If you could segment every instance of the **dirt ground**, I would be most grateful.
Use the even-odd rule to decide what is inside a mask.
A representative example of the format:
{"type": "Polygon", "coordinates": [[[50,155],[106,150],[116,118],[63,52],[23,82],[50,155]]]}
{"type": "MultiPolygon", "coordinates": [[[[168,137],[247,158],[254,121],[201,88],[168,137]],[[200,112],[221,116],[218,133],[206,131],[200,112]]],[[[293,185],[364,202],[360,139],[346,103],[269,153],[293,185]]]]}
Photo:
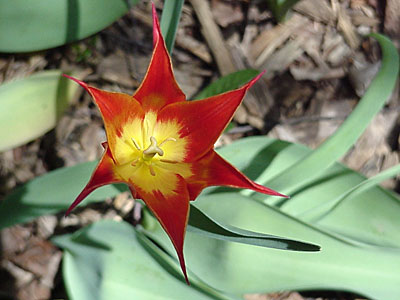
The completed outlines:
{"type": "MultiPolygon", "coordinates": [[[[225,144],[244,136],[266,134],[281,139],[304,144],[314,148],[330,136],[352,110],[379,68],[380,51],[375,41],[364,36],[371,32],[386,33],[398,47],[400,43],[400,0],[300,0],[283,24],[277,24],[264,1],[234,0],[189,0],[185,2],[172,57],[177,81],[189,99],[218,77],[246,68],[266,70],[265,76],[252,88],[235,116],[236,127],[222,137],[218,144],[225,144]]],[[[133,93],[145,74],[152,50],[150,1],[141,1],[128,14],[101,32],[80,42],[45,51],[26,54],[0,54],[0,84],[47,69],[80,70],[85,76],[84,81],[106,90],[133,93]]],[[[79,209],[66,220],[62,214],[42,217],[31,223],[12,227],[1,231],[0,299],[66,299],[60,271],[61,251],[49,242],[49,238],[55,234],[74,231],[79,227],[103,218],[120,219],[133,214],[133,200],[125,193],[116,199],[79,209]]],[[[55,129],[38,139],[18,148],[0,153],[0,196],[4,196],[16,187],[40,175],[63,166],[69,166],[98,158],[102,152],[101,144],[106,138],[100,115],[89,96],[81,91],[74,100],[72,105],[59,121],[55,129]]],[[[394,94],[357,143],[341,161],[369,177],[399,162],[400,105],[398,85],[394,94]]],[[[265,295],[247,295],[247,300],[288,299],[294,300],[311,299],[355,299],[357,296],[335,292],[318,292],[306,293],[288,292],[265,295]]],[[[384,182],[386,187],[399,191],[399,182],[395,179],[384,182]]],[[[160,14],[163,1],[154,1],[160,14]]]]}

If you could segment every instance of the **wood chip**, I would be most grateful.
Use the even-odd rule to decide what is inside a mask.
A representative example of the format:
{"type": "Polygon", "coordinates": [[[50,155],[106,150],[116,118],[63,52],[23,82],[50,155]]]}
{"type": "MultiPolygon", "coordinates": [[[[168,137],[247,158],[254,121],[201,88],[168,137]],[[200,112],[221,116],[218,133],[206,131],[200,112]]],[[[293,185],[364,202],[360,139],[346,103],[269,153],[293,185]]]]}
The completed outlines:
{"type": "Polygon", "coordinates": [[[250,50],[250,56],[254,62],[254,66],[257,67],[261,66],[274,52],[277,49],[292,35],[294,31],[304,27],[305,25],[309,23],[308,19],[298,14],[294,13],[292,17],[284,23],[278,25],[274,27],[270,30],[264,31],[258,36],[252,44],[250,50]]]}
{"type": "Polygon", "coordinates": [[[386,0],[385,18],[384,23],[384,29],[386,33],[394,39],[395,39],[399,47],[400,39],[400,1],[398,0],[386,0]]]}
{"type": "Polygon", "coordinates": [[[196,14],[202,27],[201,30],[206,41],[212,52],[221,75],[226,75],[235,72],[236,68],[232,60],[231,55],[224,42],[223,36],[214,19],[208,1],[204,0],[190,0],[196,14]]]}
{"type": "Polygon", "coordinates": [[[305,36],[297,38],[288,42],[281,48],[272,55],[271,55],[267,61],[262,64],[261,68],[266,70],[264,77],[267,78],[271,78],[277,74],[279,74],[286,70],[290,65],[290,64],[302,55],[304,51],[300,46],[304,41],[305,36]]]}
{"type": "Polygon", "coordinates": [[[239,4],[234,2],[227,3],[223,1],[219,0],[212,0],[211,3],[212,12],[215,19],[218,24],[223,27],[226,27],[232,23],[241,22],[244,18],[242,10],[239,4]]]}
{"type": "Polygon", "coordinates": [[[327,1],[322,0],[304,0],[299,2],[294,6],[294,10],[309,17],[313,20],[318,22],[322,22],[328,24],[332,24],[336,19],[335,13],[332,9],[328,4],[327,1]]]}
{"type": "Polygon", "coordinates": [[[322,46],[322,59],[328,63],[329,65],[334,67],[341,66],[347,63],[348,59],[353,55],[351,50],[344,41],[342,35],[338,34],[338,32],[334,29],[329,27],[326,31],[324,36],[324,40],[322,46]]]}
{"type": "Polygon", "coordinates": [[[128,87],[132,88],[138,86],[138,82],[130,76],[130,72],[128,66],[128,61],[126,57],[125,58],[125,53],[118,49],[117,49],[111,54],[103,58],[98,65],[97,71],[102,79],[114,83],[128,87]]]}
{"type": "Polygon", "coordinates": [[[360,40],[355,29],[347,12],[337,1],[338,0],[332,0],[333,7],[334,5],[337,12],[337,21],[338,21],[337,25],[339,30],[342,31],[344,37],[349,46],[354,50],[355,49],[360,45],[360,40]]]}
{"type": "Polygon", "coordinates": [[[318,68],[308,69],[301,67],[291,66],[290,69],[291,74],[293,75],[296,80],[308,80],[317,81],[329,79],[341,78],[345,77],[346,73],[346,71],[342,68],[337,68],[333,69],[327,68],[318,68]]]}
{"type": "Polygon", "coordinates": [[[180,47],[186,50],[187,50],[202,60],[207,63],[211,63],[212,62],[212,58],[205,44],[204,44],[192,37],[188,35],[185,35],[185,31],[181,28],[178,28],[176,39],[176,44],[180,47]]]}
{"type": "Polygon", "coordinates": [[[342,161],[347,164],[351,168],[357,170],[369,177],[377,174],[382,171],[383,163],[386,157],[391,156],[391,150],[386,141],[391,128],[393,128],[398,116],[398,111],[390,110],[378,114],[372,121],[349,153],[345,157],[342,161]]]}
{"type": "Polygon", "coordinates": [[[364,60],[362,56],[358,54],[355,58],[350,68],[348,73],[350,82],[354,89],[356,93],[359,97],[363,96],[369,85],[379,70],[381,64],[380,61],[373,63],[364,60]]]}

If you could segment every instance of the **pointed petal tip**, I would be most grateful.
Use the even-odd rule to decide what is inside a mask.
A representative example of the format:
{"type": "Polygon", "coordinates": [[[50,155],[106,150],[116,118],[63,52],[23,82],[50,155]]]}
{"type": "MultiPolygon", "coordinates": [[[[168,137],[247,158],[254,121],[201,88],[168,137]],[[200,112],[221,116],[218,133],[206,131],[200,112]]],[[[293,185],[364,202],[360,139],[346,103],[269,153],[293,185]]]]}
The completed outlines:
{"type": "Polygon", "coordinates": [[[156,8],[154,2],[153,1],[151,2],[152,8],[153,20],[153,22],[156,15],[156,8]]]}
{"type": "Polygon", "coordinates": [[[75,200],[70,206],[67,210],[64,216],[65,217],[67,217],[71,212],[79,203],[83,201],[83,200],[92,190],[85,188],[78,196],[75,200]]]}
{"type": "Polygon", "coordinates": [[[186,273],[184,273],[185,276],[185,280],[188,286],[190,286],[191,285],[186,273]]]}
{"type": "Polygon", "coordinates": [[[290,196],[285,195],[275,191],[271,189],[266,188],[268,189],[268,192],[264,193],[272,196],[276,196],[286,198],[290,198],[290,196]]]}
{"type": "Polygon", "coordinates": [[[275,196],[277,196],[285,198],[290,198],[290,196],[283,194],[282,194],[278,192],[274,191],[274,193],[270,195],[275,196]]]}
{"type": "Polygon", "coordinates": [[[183,250],[183,244],[180,246],[177,245],[175,240],[170,236],[171,238],[171,240],[175,248],[179,261],[180,266],[186,282],[189,286],[190,284],[187,273],[186,267],[183,250]]]}
{"type": "Polygon", "coordinates": [[[183,255],[183,253],[179,253],[178,255],[180,263],[180,266],[186,282],[190,287],[190,283],[188,277],[185,263],[183,255]]]}
{"type": "Polygon", "coordinates": [[[73,209],[69,208],[64,215],[64,218],[67,218],[72,210],[73,209]]]}
{"type": "Polygon", "coordinates": [[[159,39],[161,32],[160,26],[157,14],[156,9],[154,2],[152,2],[152,8],[153,26],[153,48],[155,47],[159,39]]]}
{"type": "Polygon", "coordinates": [[[75,78],[66,74],[62,74],[63,77],[70,79],[74,81],[79,84],[79,85],[87,90],[88,89],[88,85],[86,83],[75,78]]]}
{"type": "Polygon", "coordinates": [[[247,83],[246,87],[247,89],[249,88],[256,82],[265,74],[266,70],[264,70],[261,72],[255,77],[247,83]]]}
{"type": "Polygon", "coordinates": [[[286,198],[290,198],[290,196],[285,195],[274,190],[266,187],[262,185],[258,184],[254,182],[255,186],[255,191],[260,192],[264,194],[286,198]]]}

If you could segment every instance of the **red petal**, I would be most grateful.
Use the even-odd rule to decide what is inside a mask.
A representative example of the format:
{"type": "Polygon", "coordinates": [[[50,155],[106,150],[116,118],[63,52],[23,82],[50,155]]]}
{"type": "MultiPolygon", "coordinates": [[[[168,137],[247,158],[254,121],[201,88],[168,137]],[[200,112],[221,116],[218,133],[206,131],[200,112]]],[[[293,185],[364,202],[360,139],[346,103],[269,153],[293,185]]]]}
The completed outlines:
{"type": "Polygon", "coordinates": [[[213,150],[212,150],[197,163],[193,163],[194,175],[186,181],[187,183],[191,200],[194,200],[203,189],[208,186],[226,186],[238,188],[249,189],[265,194],[283,197],[288,197],[273,190],[258,184],[252,181],[236,168],[226,161],[213,150]]]}
{"type": "Polygon", "coordinates": [[[154,5],[153,3],[153,35],[154,51],[147,72],[143,81],[133,97],[138,100],[142,105],[145,111],[152,110],[157,111],[166,105],[172,103],[186,100],[186,97],[177,84],[174,77],[170,57],[167,50],[162,36],[160,27],[154,5]]]}
{"type": "Polygon", "coordinates": [[[100,110],[104,123],[107,135],[107,140],[112,153],[114,154],[116,136],[121,136],[123,126],[131,120],[138,118],[144,118],[144,113],[139,102],[132,97],[126,94],[113,92],[109,92],[92,87],[77,79],[66,75],[62,75],[73,80],[82,86],[93,98],[100,110]]]}
{"type": "Polygon", "coordinates": [[[160,112],[158,119],[162,121],[176,120],[181,124],[182,128],[180,132],[181,137],[188,136],[189,140],[188,152],[185,160],[189,162],[196,160],[212,149],[215,142],[232,118],[234,113],[240,104],[248,88],[258,80],[263,73],[262,73],[242,87],[238,89],[202,100],[180,102],[169,105],[160,112]]]}
{"type": "Polygon", "coordinates": [[[114,166],[114,162],[112,158],[111,153],[107,145],[105,145],[106,148],[104,154],[91,177],[88,183],[72,204],[68,209],[65,215],[67,216],[78,204],[92,192],[96,189],[104,185],[110,184],[112,183],[121,182],[121,179],[113,171],[114,166]]]}
{"type": "Polygon", "coordinates": [[[186,184],[184,180],[181,176],[177,175],[179,178],[179,182],[174,194],[170,195],[165,195],[156,190],[151,193],[145,193],[135,186],[139,198],[142,198],[146,204],[159,221],[171,240],[176,250],[180,263],[180,265],[186,281],[189,285],[185,264],[183,252],[184,237],[185,235],[189,212],[189,196],[186,184]]]}

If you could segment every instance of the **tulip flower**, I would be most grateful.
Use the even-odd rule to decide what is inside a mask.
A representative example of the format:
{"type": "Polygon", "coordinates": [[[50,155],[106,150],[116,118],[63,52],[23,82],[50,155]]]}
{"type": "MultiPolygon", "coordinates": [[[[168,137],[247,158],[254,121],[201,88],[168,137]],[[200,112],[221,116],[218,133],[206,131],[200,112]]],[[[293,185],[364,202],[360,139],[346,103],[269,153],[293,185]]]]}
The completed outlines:
{"type": "Polygon", "coordinates": [[[206,186],[225,186],[248,189],[270,195],[285,196],[252,181],[215,152],[213,146],[217,139],[229,123],[247,91],[262,73],[241,88],[202,100],[188,101],[174,79],[170,57],[164,42],[155,10],[153,5],[153,54],[145,78],[133,96],[125,94],[100,90],[74,78],[64,75],[80,84],[93,98],[102,115],[108,141],[103,144],[105,151],[89,182],[69,208],[67,214],[94,190],[101,186],[114,183],[127,183],[134,198],[142,199],[158,220],[170,238],[176,251],[183,274],[188,283],[183,252],[184,238],[187,226],[190,200],[194,200],[206,186]]]}

